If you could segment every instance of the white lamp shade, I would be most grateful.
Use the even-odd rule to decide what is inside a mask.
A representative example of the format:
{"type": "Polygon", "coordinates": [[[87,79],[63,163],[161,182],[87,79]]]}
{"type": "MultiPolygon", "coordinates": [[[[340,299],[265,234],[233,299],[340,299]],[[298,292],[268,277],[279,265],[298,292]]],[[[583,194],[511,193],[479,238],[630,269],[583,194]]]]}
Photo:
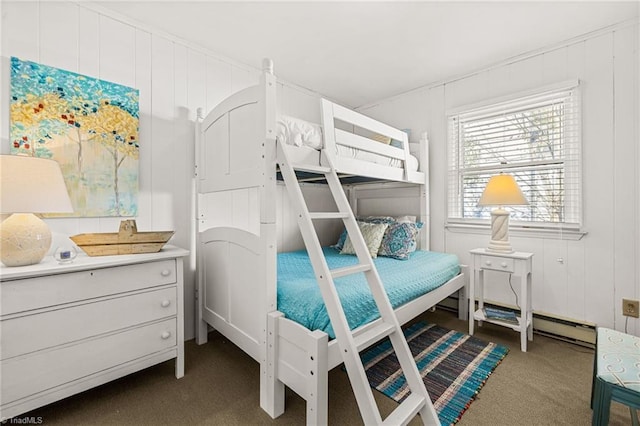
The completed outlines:
{"type": "Polygon", "coordinates": [[[529,204],[527,200],[524,196],[520,188],[512,175],[501,173],[490,178],[477,205],[480,206],[497,206],[520,205],[525,205],[529,204]]]}
{"type": "Polygon", "coordinates": [[[67,190],[59,164],[54,160],[32,157],[12,155],[0,155],[0,213],[71,213],[73,209],[67,190]]]}

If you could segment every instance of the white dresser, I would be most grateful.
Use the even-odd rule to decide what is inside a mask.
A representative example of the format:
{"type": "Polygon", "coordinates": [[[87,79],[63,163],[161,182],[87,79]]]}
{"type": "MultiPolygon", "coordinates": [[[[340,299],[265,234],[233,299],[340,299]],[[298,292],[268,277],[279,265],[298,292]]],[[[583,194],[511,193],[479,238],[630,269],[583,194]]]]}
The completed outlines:
{"type": "Polygon", "coordinates": [[[158,363],[176,358],[176,378],[184,376],[183,258],[189,251],[166,245],[159,253],[90,257],[80,252],[73,263],[60,265],[50,255],[36,265],[0,269],[0,383],[0,418],[4,420],[158,363]]]}

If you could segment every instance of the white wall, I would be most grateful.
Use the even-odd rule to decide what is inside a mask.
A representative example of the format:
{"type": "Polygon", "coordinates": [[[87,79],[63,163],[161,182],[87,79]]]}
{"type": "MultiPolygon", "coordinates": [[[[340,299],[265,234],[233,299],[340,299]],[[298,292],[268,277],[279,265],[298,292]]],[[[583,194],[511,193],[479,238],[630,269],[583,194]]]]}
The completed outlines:
{"type": "MultiPolygon", "coordinates": [[[[534,252],[533,295],[533,309],[537,311],[624,330],[626,317],[621,316],[621,298],[640,299],[640,222],[639,218],[640,186],[638,136],[639,106],[638,21],[619,25],[612,29],[562,43],[553,48],[523,56],[465,76],[419,89],[360,109],[360,111],[400,128],[412,128],[413,136],[427,130],[430,136],[431,248],[456,253],[464,263],[469,263],[469,249],[486,246],[489,239],[489,230],[482,234],[453,232],[445,227],[446,219],[447,151],[446,112],[450,109],[575,78],[581,79],[583,91],[583,189],[584,229],[588,234],[578,241],[564,239],[559,235],[549,238],[510,236],[515,250],[534,252]]],[[[516,301],[504,277],[497,275],[488,295],[490,299],[513,305],[516,301]]],[[[628,331],[640,335],[640,321],[629,317],[628,331]]]]}
{"type": "MultiPolygon", "coordinates": [[[[188,45],[182,41],[105,12],[92,6],[68,2],[38,1],[1,1],[0,10],[2,17],[0,35],[0,52],[2,57],[0,120],[0,153],[9,152],[9,58],[13,56],[140,89],[140,109],[139,212],[136,218],[139,231],[162,230],[176,230],[170,243],[192,250],[194,218],[191,189],[194,163],[194,124],[197,108],[202,107],[205,113],[232,92],[257,83],[260,71],[188,45]]],[[[54,235],[53,248],[68,236],[88,232],[117,232],[121,218],[47,219],[54,235]]],[[[301,111],[302,118],[319,116],[316,95],[291,85],[281,85],[279,89],[280,109],[301,111]]],[[[185,339],[194,338],[194,278],[195,258],[193,254],[185,260],[185,339]]],[[[235,197],[239,210],[246,209],[243,197],[235,197]]]]}

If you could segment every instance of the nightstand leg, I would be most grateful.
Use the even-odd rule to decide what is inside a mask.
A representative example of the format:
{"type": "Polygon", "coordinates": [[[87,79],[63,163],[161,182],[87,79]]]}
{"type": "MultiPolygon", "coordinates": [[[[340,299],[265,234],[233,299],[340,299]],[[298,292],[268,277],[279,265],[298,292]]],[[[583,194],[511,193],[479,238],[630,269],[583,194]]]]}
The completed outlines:
{"type": "Polygon", "coordinates": [[[533,330],[532,307],[532,276],[530,272],[527,276],[527,281],[528,303],[528,308],[527,306],[528,314],[528,321],[529,325],[528,330],[528,340],[531,341],[533,340],[533,330]]]}
{"type": "MultiPolygon", "coordinates": [[[[478,310],[481,312],[485,312],[483,311],[484,305],[484,270],[479,268],[478,273],[478,310]]],[[[478,320],[478,327],[482,326],[483,322],[480,320],[478,320]]]]}
{"type": "Polygon", "coordinates": [[[528,274],[523,274],[521,270],[519,278],[521,283],[521,292],[522,302],[520,320],[521,346],[521,351],[526,353],[527,349],[527,326],[529,315],[529,301],[530,299],[527,282],[527,278],[528,274]]]}
{"type": "Polygon", "coordinates": [[[468,298],[469,296],[469,307],[468,311],[469,319],[469,335],[473,335],[474,331],[474,325],[475,303],[475,290],[476,276],[477,270],[474,266],[471,270],[470,277],[468,293],[469,292],[468,298]]]}

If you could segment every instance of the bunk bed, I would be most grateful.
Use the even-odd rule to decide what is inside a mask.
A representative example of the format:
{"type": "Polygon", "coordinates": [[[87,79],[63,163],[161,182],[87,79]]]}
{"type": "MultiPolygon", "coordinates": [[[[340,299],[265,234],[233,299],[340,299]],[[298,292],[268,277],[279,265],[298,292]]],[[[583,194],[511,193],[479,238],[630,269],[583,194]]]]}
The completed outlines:
{"type": "MultiPolygon", "coordinates": [[[[276,101],[277,85],[272,62],[265,60],[260,83],[228,96],[203,118],[199,110],[196,132],[197,291],[196,341],[205,344],[209,325],[215,329],[260,363],[260,405],[273,419],[284,412],[284,386],[289,387],[307,402],[307,424],[326,423],[328,404],[328,371],[343,362],[330,322],[324,316],[322,301],[313,306],[307,304],[314,289],[314,277],[305,250],[283,253],[278,243],[282,238],[279,221],[294,220],[284,212],[279,180],[283,156],[303,170],[299,177],[301,181],[324,183],[322,171],[330,168],[336,171],[349,193],[349,200],[355,214],[372,199],[406,196],[418,200],[418,212],[411,212],[425,224],[411,262],[381,257],[375,260],[383,282],[392,281],[398,269],[413,270],[406,265],[418,265],[417,275],[433,277],[429,286],[392,300],[398,321],[403,324],[450,296],[457,295],[459,317],[467,318],[466,289],[468,278],[466,266],[450,262],[451,256],[428,251],[428,151],[426,134],[413,154],[406,133],[324,99],[321,103],[319,125],[278,114],[276,101]],[[232,205],[221,200],[239,200],[252,218],[226,221],[233,224],[220,226],[212,216],[220,217],[220,209],[234,209],[232,205]],[[282,311],[286,303],[303,312],[316,312],[308,325],[290,309],[288,314],[282,311]],[[305,304],[293,298],[295,294],[301,295],[305,304]]],[[[348,322],[357,333],[365,334],[377,324],[376,312],[366,303],[353,309],[366,315],[348,322]]],[[[322,245],[326,257],[340,266],[349,265],[356,257],[343,255],[331,244],[322,245]]],[[[222,215],[234,215],[231,210],[222,215]]]]}

